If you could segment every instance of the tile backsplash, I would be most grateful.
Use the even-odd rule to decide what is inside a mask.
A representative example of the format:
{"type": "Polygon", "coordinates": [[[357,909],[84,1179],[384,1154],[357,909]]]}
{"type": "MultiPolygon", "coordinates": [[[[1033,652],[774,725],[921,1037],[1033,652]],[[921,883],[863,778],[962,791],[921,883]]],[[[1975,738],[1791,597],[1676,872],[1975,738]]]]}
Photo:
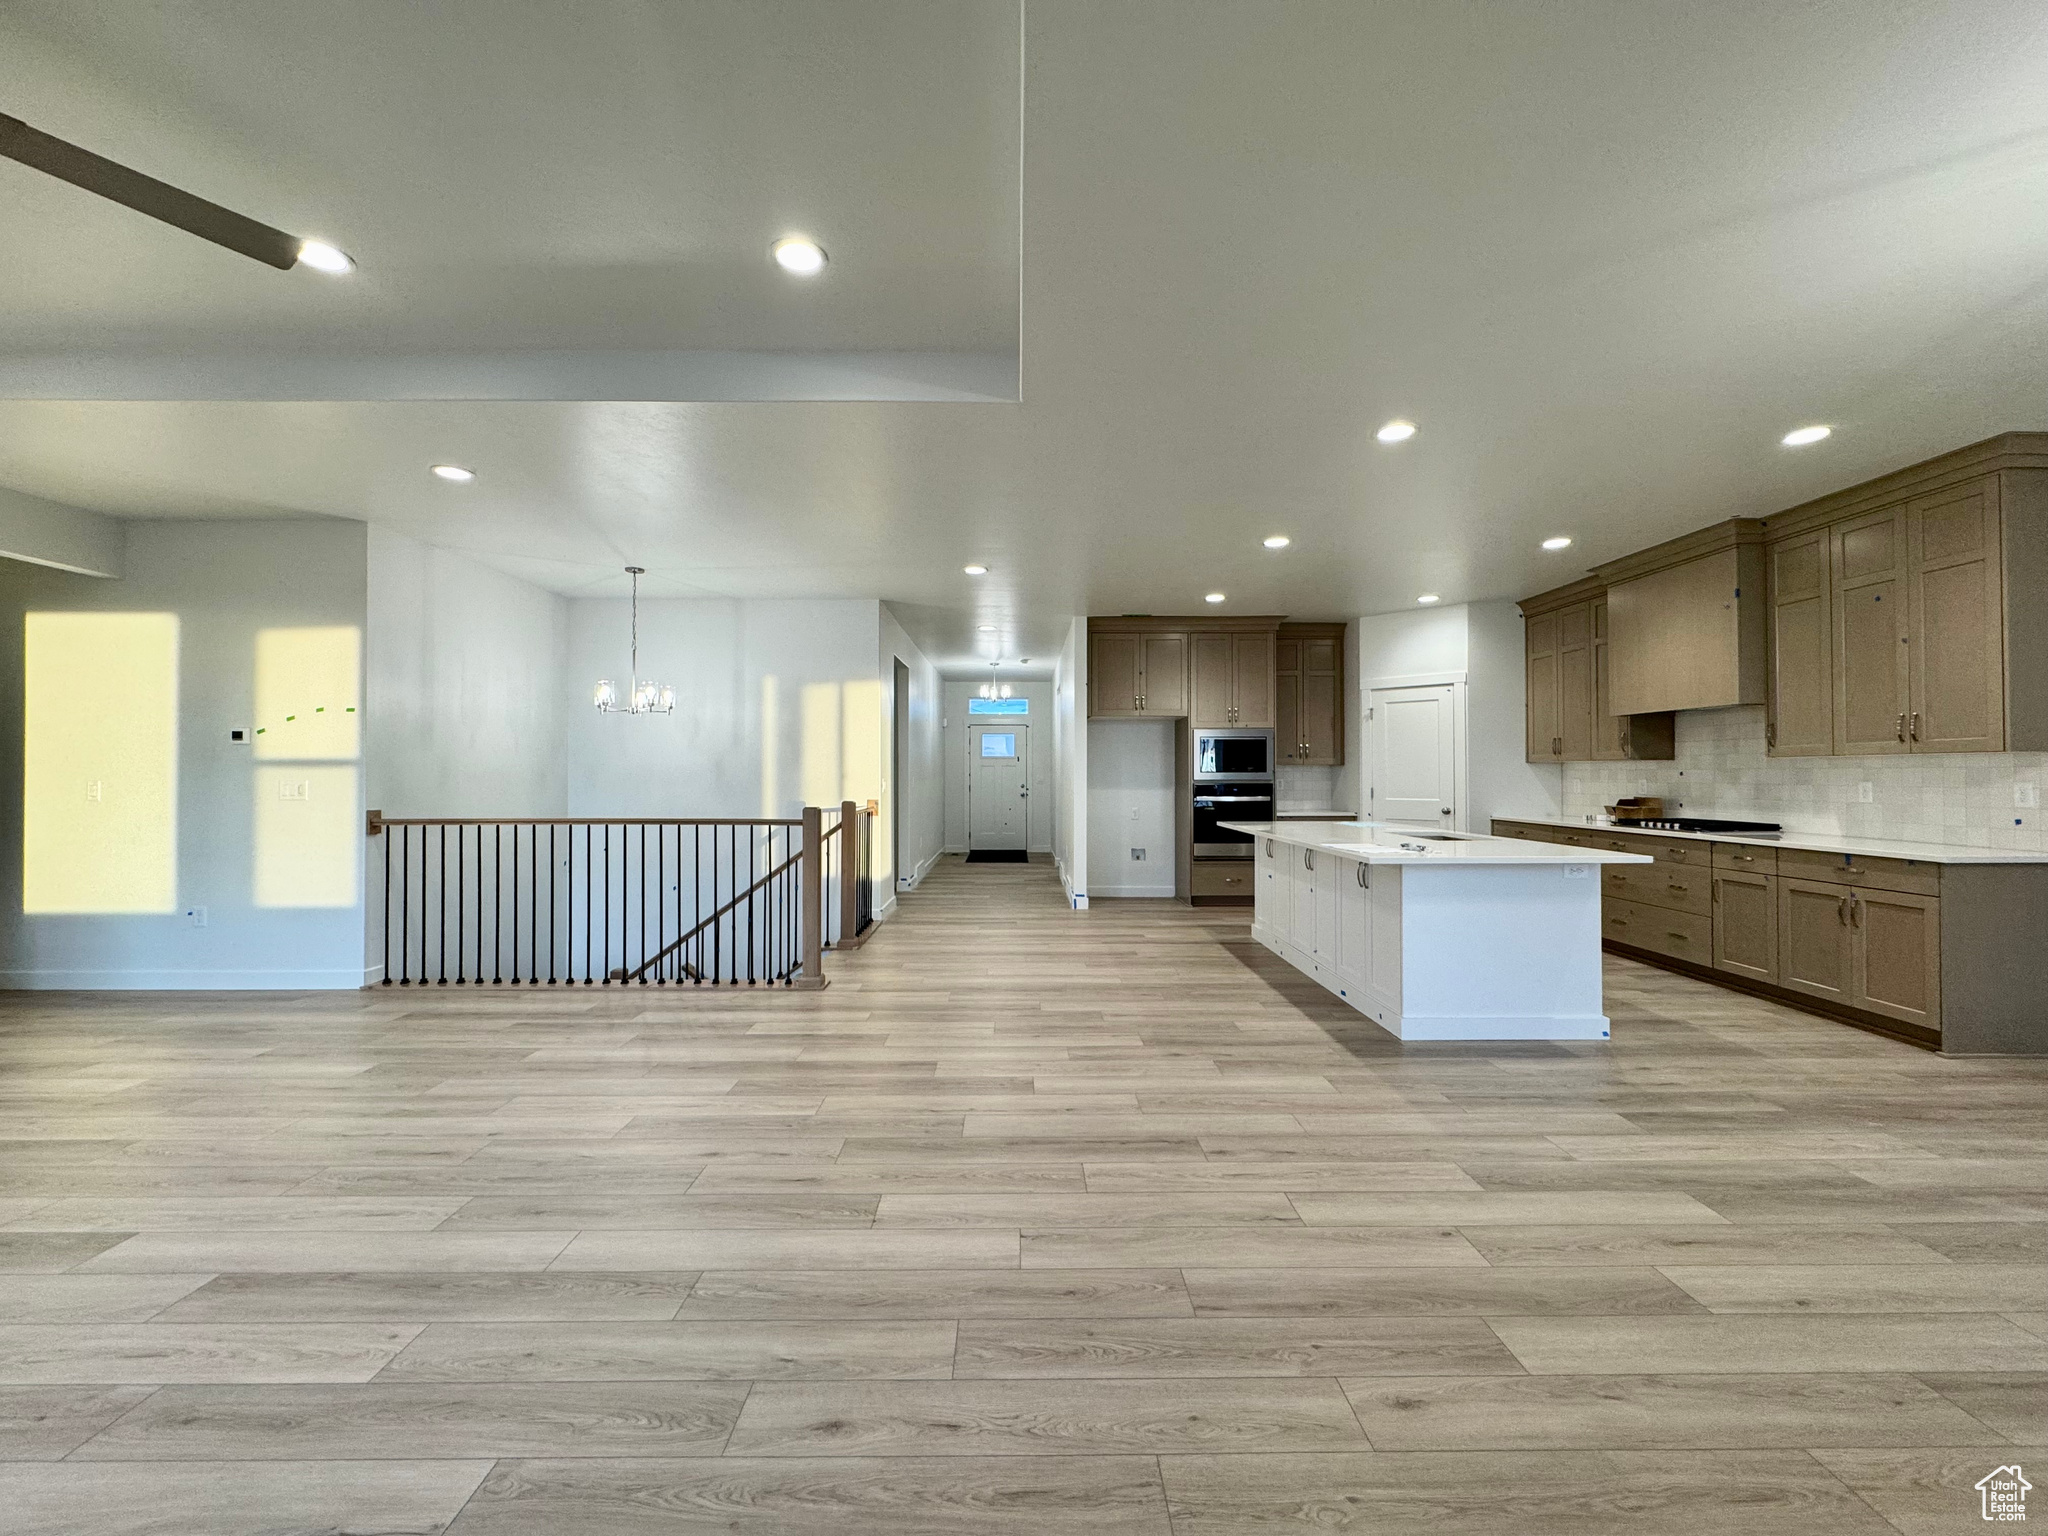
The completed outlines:
{"type": "Polygon", "coordinates": [[[1296,767],[1283,765],[1276,769],[1275,799],[1277,811],[1318,810],[1337,808],[1340,796],[1349,800],[1350,784],[1345,779],[1343,769],[1332,767],[1296,767]]]}
{"type": "Polygon", "coordinates": [[[1677,802],[1690,815],[1779,821],[1790,831],[2041,851],[2048,850],[2040,807],[2015,804],[2027,785],[2036,801],[2048,786],[2048,753],[1890,755],[1865,757],[1770,758],[1766,754],[1764,708],[1755,707],[1678,713],[1675,762],[1571,763],[1563,768],[1563,812],[1572,817],[1596,814],[1623,795],[1662,795],[1673,812],[1677,802]],[[1866,784],[1872,798],[1860,798],[1866,784]]]}

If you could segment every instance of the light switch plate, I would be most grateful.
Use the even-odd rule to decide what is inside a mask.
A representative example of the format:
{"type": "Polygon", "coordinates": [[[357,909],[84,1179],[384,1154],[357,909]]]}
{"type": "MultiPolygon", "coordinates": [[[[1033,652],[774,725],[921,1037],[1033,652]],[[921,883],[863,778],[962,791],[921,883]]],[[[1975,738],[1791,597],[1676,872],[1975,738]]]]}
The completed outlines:
{"type": "Polygon", "coordinates": [[[1874,799],[1874,785],[1868,781],[1858,783],[1857,798],[1860,803],[1872,803],[1874,799]]]}
{"type": "Polygon", "coordinates": [[[2038,784],[2031,782],[2017,782],[2014,786],[2014,805],[2019,808],[2038,808],[2039,802],[2038,784]]]}
{"type": "Polygon", "coordinates": [[[189,908],[186,915],[191,927],[204,929],[208,926],[208,910],[206,906],[201,905],[189,908]]]}

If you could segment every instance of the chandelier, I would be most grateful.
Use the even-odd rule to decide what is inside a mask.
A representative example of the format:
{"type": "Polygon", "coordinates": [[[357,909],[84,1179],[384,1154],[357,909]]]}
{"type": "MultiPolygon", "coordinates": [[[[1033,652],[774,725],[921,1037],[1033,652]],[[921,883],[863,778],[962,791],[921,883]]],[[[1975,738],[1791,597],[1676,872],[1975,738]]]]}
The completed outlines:
{"type": "Polygon", "coordinates": [[[657,714],[672,714],[675,706],[675,691],[671,685],[641,680],[638,675],[637,650],[637,588],[639,575],[644,573],[644,567],[630,566],[625,568],[632,580],[631,609],[631,681],[626,699],[622,704],[616,685],[609,679],[600,679],[594,688],[593,701],[599,713],[622,712],[634,715],[657,714]]]}
{"type": "Polygon", "coordinates": [[[999,660],[991,663],[992,673],[990,681],[981,685],[978,695],[984,700],[1007,699],[1013,695],[1010,684],[997,682],[995,673],[1000,664],[999,660]]]}

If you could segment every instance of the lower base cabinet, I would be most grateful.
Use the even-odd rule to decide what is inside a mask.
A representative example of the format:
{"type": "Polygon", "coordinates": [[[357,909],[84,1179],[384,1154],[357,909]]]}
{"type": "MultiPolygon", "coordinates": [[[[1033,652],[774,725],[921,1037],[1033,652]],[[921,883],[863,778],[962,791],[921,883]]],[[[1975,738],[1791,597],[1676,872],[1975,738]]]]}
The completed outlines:
{"type": "Polygon", "coordinates": [[[1380,870],[1376,890],[1374,866],[1366,862],[1259,838],[1253,863],[1255,929],[1281,946],[1288,960],[1333,992],[1381,1023],[1397,1013],[1401,982],[1398,870],[1380,870]]]}
{"type": "Polygon", "coordinates": [[[1799,879],[1779,880],[1777,920],[1779,933],[1780,983],[1788,989],[1835,1003],[1847,1004],[1854,992],[1849,916],[1850,893],[1845,887],[1799,879]]]}
{"type": "Polygon", "coordinates": [[[1779,981],[1777,899],[1776,876],[1718,869],[1713,874],[1712,945],[1714,965],[1717,969],[1767,982],[1779,981]]]}
{"type": "Polygon", "coordinates": [[[1851,912],[1853,1005],[1922,1028],[1939,1029],[1941,1013],[1941,962],[1939,898],[1866,888],[1853,893],[1851,912]]]}

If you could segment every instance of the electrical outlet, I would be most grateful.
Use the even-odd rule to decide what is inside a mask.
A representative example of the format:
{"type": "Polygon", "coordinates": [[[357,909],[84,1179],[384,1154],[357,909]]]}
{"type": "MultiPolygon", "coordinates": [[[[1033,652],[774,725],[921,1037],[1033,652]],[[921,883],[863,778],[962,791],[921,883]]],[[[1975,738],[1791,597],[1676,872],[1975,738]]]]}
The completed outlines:
{"type": "Polygon", "coordinates": [[[2040,804],[2038,785],[2032,782],[2019,782],[2014,784],[2014,805],[2019,808],[2037,808],[2040,804]]]}
{"type": "Polygon", "coordinates": [[[1874,803],[1874,785],[1868,781],[1858,783],[1857,792],[1857,798],[1860,803],[1874,803]]]}
{"type": "Polygon", "coordinates": [[[1134,848],[1130,848],[1130,854],[1133,861],[1145,861],[1147,850],[1143,848],[1134,848]]]}
{"type": "Polygon", "coordinates": [[[88,802],[103,802],[103,782],[98,780],[86,782],[85,791],[85,797],[88,802]]]}
{"type": "Polygon", "coordinates": [[[310,781],[302,780],[280,780],[279,785],[279,799],[287,801],[310,801],[310,781]]]}
{"type": "Polygon", "coordinates": [[[1139,808],[1133,808],[1130,812],[1130,819],[1137,822],[1141,817],[1141,812],[1139,808]]]}
{"type": "Polygon", "coordinates": [[[208,927],[208,910],[206,906],[201,905],[189,908],[186,914],[191,927],[202,929],[208,927]]]}
{"type": "Polygon", "coordinates": [[[236,727],[229,730],[228,737],[231,743],[240,744],[247,744],[253,739],[248,727],[236,727]]]}

